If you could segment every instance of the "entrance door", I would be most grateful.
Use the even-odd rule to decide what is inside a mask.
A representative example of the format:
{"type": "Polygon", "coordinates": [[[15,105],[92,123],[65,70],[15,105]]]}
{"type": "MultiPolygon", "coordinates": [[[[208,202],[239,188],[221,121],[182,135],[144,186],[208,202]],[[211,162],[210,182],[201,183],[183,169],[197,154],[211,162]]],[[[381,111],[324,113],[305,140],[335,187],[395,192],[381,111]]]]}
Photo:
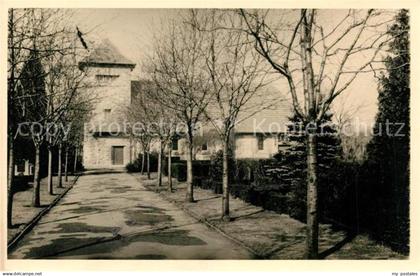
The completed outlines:
{"type": "Polygon", "coordinates": [[[115,165],[123,165],[124,155],[123,151],[124,147],[122,146],[113,146],[112,149],[112,164],[115,165]]]}

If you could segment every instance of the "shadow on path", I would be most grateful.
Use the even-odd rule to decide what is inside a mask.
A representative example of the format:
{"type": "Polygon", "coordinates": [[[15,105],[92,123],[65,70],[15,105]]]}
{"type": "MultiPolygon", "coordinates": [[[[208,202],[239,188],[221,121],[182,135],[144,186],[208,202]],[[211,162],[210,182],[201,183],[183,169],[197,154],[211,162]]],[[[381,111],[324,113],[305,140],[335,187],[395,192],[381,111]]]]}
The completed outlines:
{"type": "Polygon", "coordinates": [[[356,233],[352,232],[349,232],[344,239],[336,244],[332,247],[320,253],[319,254],[319,259],[325,259],[325,258],[339,250],[345,245],[350,242],[356,237],[356,233]]]}

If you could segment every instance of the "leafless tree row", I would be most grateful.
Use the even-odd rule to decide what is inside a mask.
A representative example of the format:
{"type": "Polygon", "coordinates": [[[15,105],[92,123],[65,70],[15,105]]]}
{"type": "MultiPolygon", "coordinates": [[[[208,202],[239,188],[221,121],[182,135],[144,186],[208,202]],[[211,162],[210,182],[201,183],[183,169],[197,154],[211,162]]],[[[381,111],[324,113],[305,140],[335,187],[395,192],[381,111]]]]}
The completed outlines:
{"type": "Polygon", "coordinates": [[[275,22],[270,16],[270,11],[254,11],[240,10],[239,14],[246,22],[247,27],[244,31],[254,38],[255,49],[272,67],[280,76],[286,79],[294,110],[305,125],[312,126],[306,130],[307,142],[307,243],[306,258],[318,258],[318,237],[317,192],[318,188],[317,173],[317,144],[316,133],[317,127],[336,98],[348,88],[358,75],[369,70],[375,70],[372,65],[381,62],[380,55],[389,39],[384,29],[379,28],[388,23],[380,17],[380,12],[376,10],[350,10],[338,21],[332,24],[319,16],[320,10],[303,9],[290,14],[286,17],[278,17],[279,22],[275,22]]]}
{"type": "Polygon", "coordinates": [[[80,120],[87,116],[89,109],[89,99],[80,92],[89,85],[84,81],[86,73],[78,69],[78,61],[87,53],[81,46],[75,31],[67,23],[71,16],[68,11],[48,9],[10,9],[8,21],[8,161],[8,225],[12,226],[13,186],[15,161],[14,154],[16,149],[14,145],[24,129],[28,133],[33,142],[35,149],[34,187],[32,204],[35,208],[40,206],[40,157],[41,145],[46,143],[49,152],[48,177],[48,190],[53,195],[52,174],[52,148],[57,145],[59,154],[58,186],[62,188],[62,149],[65,148],[65,179],[68,174],[68,151],[71,145],[75,146],[80,144],[82,126],[80,120]]]}
{"type": "Polygon", "coordinates": [[[331,107],[335,99],[345,92],[360,74],[374,72],[382,67],[382,54],[389,40],[385,27],[392,21],[377,10],[350,10],[331,21],[320,11],[311,9],[293,10],[241,10],[192,10],[182,13],[179,20],[175,20],[169,23],[165,32],[157,38],[154,47],[154,52],[147,65],[154,86],[153,90],[154,100],[169,110],[177,119],[185,124],[188,145],[187,160],[187,201],[193,201],[192,166],[194,131],[197,122],[207,122],[214,126],[222,142],[224,159],[223,166],[223,190],[222,217],[229,220],[229,169],[228,160],[230,141],[234,127],[239,122],[240,114],[247,108],[247,104],[270,82],[273,74],[287,85],[281,89],[287,89],[295,113],[306,127],[307,147],[307,258],[318,258],[317,173],[317,127],[331,107]]]}
{"type": "MultiPolygon", "coordinates": [[[[346,91],[360,74],[374,72],[382,68],[381,55],[390,39],[386,32],[386,26],[391,22],[377,10],[351,10],[330,20],[319,10],[308,9],[294,10],[240,10],[192,10],[180,12],[179,16],[161,27],[162,32],[156,35],[153,51],[145,67],[150,79],[144,86],[144,93],[127,108],[126,114],[132,128],[139,126],[140,130],[131,129],[132,138],[141,144],[144,156],[149,157],[151,142],[155,139],[159,140],[158,186],[162,185],[162,159],[166,151],[170,161],[171,143],[178,131],[175,127],[181,123],[187,143],[187,186],[186,201],[194,203],[193,180],[193,165],[194,143],[199,123],[210,125],[216,130],[223,149],[223,181],[222,218],[229,221],[229,158],[234,128],[243,119],[243,114],[253,114],[256,109],[271,106],[268,102],[254,103],[259,99],[264,99],[264,88],[274,80],[284,84],[283,90],[287,90],[294,112],[306,127],[307,163],[307,258],[318,258],[318,221],[317,192],[318,188],[317,157],[317,129],[336,99],[346,91]]],[[[81,42],[75,31],[66,27],[65,20],[69,15],[59,10],[11,9],[9,13],[8,60],[8,127],[9,135],[8,222],[10,226],[13,197],[12,188],[14,172],[14,145],[17,131],[21,122],[36,122],[45,129],[56,128],[55,136],[44,132],[30,135],[35,147],[35,170],[33,206],[40,206],[39,180],[40,146],[46,142],[49,153],[49,191],[53,194],[52,175],[52,147],[59,147],[59,187],[62,183],[61,158],[63,147],[65,152],[65,175],[67,175],[67,160],[69,145],[79,149],[82,134],[82,123],[88,117],[90,101],[81,91],[91,86],[85,80],[86,72],[77,67],[78,62],[87,52],[79,47],[81,42]],[[63,128],[57,128],[59,124],[72,127],[69,134],[62,132],[63,128]]],[[[172,191],[171,164],[168,168],[168,187],[172,191]]]]}

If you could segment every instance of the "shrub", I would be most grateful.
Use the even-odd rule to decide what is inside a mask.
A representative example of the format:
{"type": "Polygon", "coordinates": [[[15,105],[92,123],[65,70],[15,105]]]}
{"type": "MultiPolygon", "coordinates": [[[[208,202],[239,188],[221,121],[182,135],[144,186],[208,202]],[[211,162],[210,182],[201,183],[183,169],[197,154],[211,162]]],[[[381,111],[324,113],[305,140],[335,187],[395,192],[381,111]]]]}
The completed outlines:
{"type": "MultiPolygon", "coordinates": [[[[296,145],[294,153],[287,152],[278,154],[276,158],[259,160],[260,159],[231,160],[231,176],[230,191],[232,195],[238,197],[247,202],[279,213],[287,214],[296,219],[302,221],[306,221],[306,198],[305,163],[304,156],[300,155],[305,147],[300,145],[299,150],[296,150],[296,145]]],[[[340,209],[333,206],[348,196],[349,188],[339,195],[337,191],[338,183],[333,176],[335,170],[324,170],[320,180],[320,189],[326,190],[320,193],[320,201],[324,201],[325,209],[340,209]],[[335,189],[337,193],[333,194],[326,191],[329,189],[335,189]]],[[[222,192],[222,153],[219,152],[213,156],[211,161],[210,176],[211,184],[207,183],[202,185],[203,188],[212,189],[218,192],[222,192]]],[[[331,212],[327,214],[336,216],[337,213],[331,212]]],[[[334,162],[330,162],[328,166],[333,166],[334,162]]]]}
{"type": "MultiPolygon", "coordinates": [[[[129,172],[141,172],[142,164],[142,154],[139,154],[139,157],[126,165],[126,170],[129,172]]],[[[157,172],[158,154],[155,152],[151,152],[149,157],[150,167],[150,172],[157,172]]],[[[144,172],[147,172],[147,156],[145,159],[144,172]]]]}
{"type": "MultiPolygon", "coordinates": [[[[194,181],[193,181],[196,186],[200,186],[202,182],[204,179],[208,179],[209,175],[210,167],[210,161],[206,160],[194,160],[193,163],[193,173],[194,181]]],[[[180,160],[173,163],[172,164],[172,173],[173,177],[177,178],[177,180],[182,182],[187,180],[187,165],[185,160],[180,161],[180,160]]]]}
{"type": "Polygon", "coordinates": [[[127,164],[126,167],[127,172],[140,172],[141,170],[141,160],[137,159],[127,164]]]}
{"type": "Polygon", "coordinates": [[[187,166],[185,161],[179,161],[175,163],[172,163],[172,176],[176,178],[179,182],[183,182],[187,180],[187,166]]]}
{"type": "Polygon", "coordinates": [[[211,166],[210,160],[197,160],[193,161],[193,173],[194,177],[201,178],[208,178],[210,174],[210,164],[211,166]]]}

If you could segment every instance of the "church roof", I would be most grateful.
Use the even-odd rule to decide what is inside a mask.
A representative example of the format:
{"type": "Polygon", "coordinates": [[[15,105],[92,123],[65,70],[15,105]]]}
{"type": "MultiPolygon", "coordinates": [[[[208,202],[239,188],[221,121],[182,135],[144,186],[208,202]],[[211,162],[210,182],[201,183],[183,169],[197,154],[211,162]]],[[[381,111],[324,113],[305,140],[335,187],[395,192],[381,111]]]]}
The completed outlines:
{"type": "Polygon", "coordinates": [[[135,67],[135,63],[125,57],[121,53],[116,47],[109,39],[105,39],[99,44],[84,61],[80,62],[80,67],[88,66],[87,65],[105,66],[128,67],[132,69],[135,67]]]}

